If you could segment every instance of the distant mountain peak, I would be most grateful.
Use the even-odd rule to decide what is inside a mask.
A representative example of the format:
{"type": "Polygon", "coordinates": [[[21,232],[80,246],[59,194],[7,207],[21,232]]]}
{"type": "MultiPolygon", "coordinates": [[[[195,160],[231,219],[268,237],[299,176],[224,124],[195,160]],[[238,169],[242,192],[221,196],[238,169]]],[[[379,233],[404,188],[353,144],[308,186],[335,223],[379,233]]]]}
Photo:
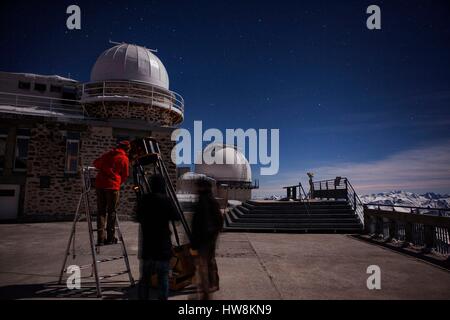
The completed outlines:
{"type": "Polygon", "coordinates": [[[437,194],[433,192],[429,192],[422,194],[398,190],[393,190],[393,191],[361,196],[361,201],[364,203],[372,203],[390,205],[396,205],[418,207],[443,208],[450,208],[450,196],[437,194]]]}

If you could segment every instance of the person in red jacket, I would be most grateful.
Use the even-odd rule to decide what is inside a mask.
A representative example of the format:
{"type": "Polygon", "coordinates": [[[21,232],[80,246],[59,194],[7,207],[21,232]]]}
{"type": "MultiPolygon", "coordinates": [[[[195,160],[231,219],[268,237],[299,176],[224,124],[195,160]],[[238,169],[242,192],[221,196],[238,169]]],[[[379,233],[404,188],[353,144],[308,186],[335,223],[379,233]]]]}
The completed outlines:
{"type": "Polygon", "coordinates": [[[130,141],[121,141],[116,148],[104,154],[99,158],[94,161],[94,166],[98,171],[95,183],[97,194],[97,204],[98,208],[97,217],[97,228],[98,232],[97,243],[98,245],[118,243],[115,237],[116,209],[118,204],[120,187],[127,179],[129,175],[129,163],[128,154],[130,150],[130,141]]]}

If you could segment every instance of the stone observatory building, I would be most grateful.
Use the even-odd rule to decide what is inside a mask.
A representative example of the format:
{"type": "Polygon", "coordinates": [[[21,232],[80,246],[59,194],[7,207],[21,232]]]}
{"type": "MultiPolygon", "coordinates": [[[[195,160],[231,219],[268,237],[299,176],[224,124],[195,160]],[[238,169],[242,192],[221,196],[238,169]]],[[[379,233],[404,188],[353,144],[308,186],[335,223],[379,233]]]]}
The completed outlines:
{"type": "MultiPolygon", "coordinates": [[[[116,145],[119,141],[151,136],[159,141],[163,157],[175,186],[176,180],[176,166],[169,158],[174,144],[170,139],[172,131],[184,120],[184,102],[182,97],[169,89],[169,77],[165,67],[157,56],[147,48],[131,44],[118,44],[102,53],[92,67],[90,82],[84,83],[62,77],[0,72],[0,208],[0,219],[47,220],[64,219],[75,213],[81,190],[79,170],[80,165],[92,165],[93,160],[116,145]]],[[[122,215],[132,215],[136,206],[131,176],[123,188],[118,213],[122,215]]],[[[91,206],[95,209],[95,195],[91,206]]]]}

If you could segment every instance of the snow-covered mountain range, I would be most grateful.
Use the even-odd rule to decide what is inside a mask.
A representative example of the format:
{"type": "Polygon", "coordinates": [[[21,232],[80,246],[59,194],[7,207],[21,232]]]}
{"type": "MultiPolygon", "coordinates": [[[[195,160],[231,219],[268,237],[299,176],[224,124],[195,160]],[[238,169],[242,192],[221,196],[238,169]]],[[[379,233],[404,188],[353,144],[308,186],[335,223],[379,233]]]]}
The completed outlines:
{"type": "Polygon", "coordinates": [[[443,195],[437,194],[430,192],[423,194],[418,194],[410,192],[400,191],[390,191],[392,192],[387,192],[368,195],[360,196],[361,201],[364,203],[371,203],[393,205],[419,207],[442,208],[450,208],[450,195],[443,195]]]}
{"type": "MultiPolygon", "coordinates": [[[[404,206],[432,208],[450,208],[450,195],[446,194],[442,195],[431,192],[423,194],[419,194],[410,192],[402,191],[392,191],[386,192],[359,196],[361,200],[364,204],[372,203],[377,204],[393,205],[404,206]]],[[[277,195],[273,195],[259,199],[270,200],[279,200],[283,198],[283,196],[277,195]]]]}

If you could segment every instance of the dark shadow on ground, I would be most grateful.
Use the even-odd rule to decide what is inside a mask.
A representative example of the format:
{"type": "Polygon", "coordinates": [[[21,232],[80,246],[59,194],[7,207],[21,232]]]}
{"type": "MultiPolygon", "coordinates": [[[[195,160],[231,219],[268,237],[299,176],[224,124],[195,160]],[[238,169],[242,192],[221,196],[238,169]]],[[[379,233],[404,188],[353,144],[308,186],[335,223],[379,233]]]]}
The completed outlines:
{"type": "MultiPolygon", "coordinates": [[[[95,284],[83,284],[81,289],[76,289],[72,290],[63,285],[52,282],[53,283],[14,285],[0,287],[0,300],[7,300],[30,299],[98,299],[95,284]]],[[[106,300],[111,299],[130,299],[137,295],[134,287],[117,284],[110,284],[102,287],[102,298],[106,300]]]]}
{"type": "Polygon", "coordinates": [[[425,253],[420,250],[420,248],[406,247],[402,247],[401,243],[388,242],[381,240],[374,239],[367,235],[350,235],[350,237],[355,239],[369,243],[389,249],[398,253],[406,255],[431,264],[444,269],[450,272],[450,257],[445,257],[441,256],[431,253],[425,253]]]}
{"type": "MultiPolygon", "coordinates": [[[[98,299],[95,283],[83,283],[81,289],[69,290],[65,284],[60,285],[54,282],[39,284],[32,284],[12,285],[0,287],[0,300],[42,299],[98,299]]],[[[138,285],[130,286],[129,283],[116,283],[102,283],[102,300],[138,300],[138,285]]],[[[170,297],[185,295],[192,295],[193,300],[196,296],[197,291],[195,286],[191,286],[175,292],[170,292],[170,297]]],[[[158,295],[156,289],[151,289],[149,296],[150,300],[157,300],[158,295]]]]}

